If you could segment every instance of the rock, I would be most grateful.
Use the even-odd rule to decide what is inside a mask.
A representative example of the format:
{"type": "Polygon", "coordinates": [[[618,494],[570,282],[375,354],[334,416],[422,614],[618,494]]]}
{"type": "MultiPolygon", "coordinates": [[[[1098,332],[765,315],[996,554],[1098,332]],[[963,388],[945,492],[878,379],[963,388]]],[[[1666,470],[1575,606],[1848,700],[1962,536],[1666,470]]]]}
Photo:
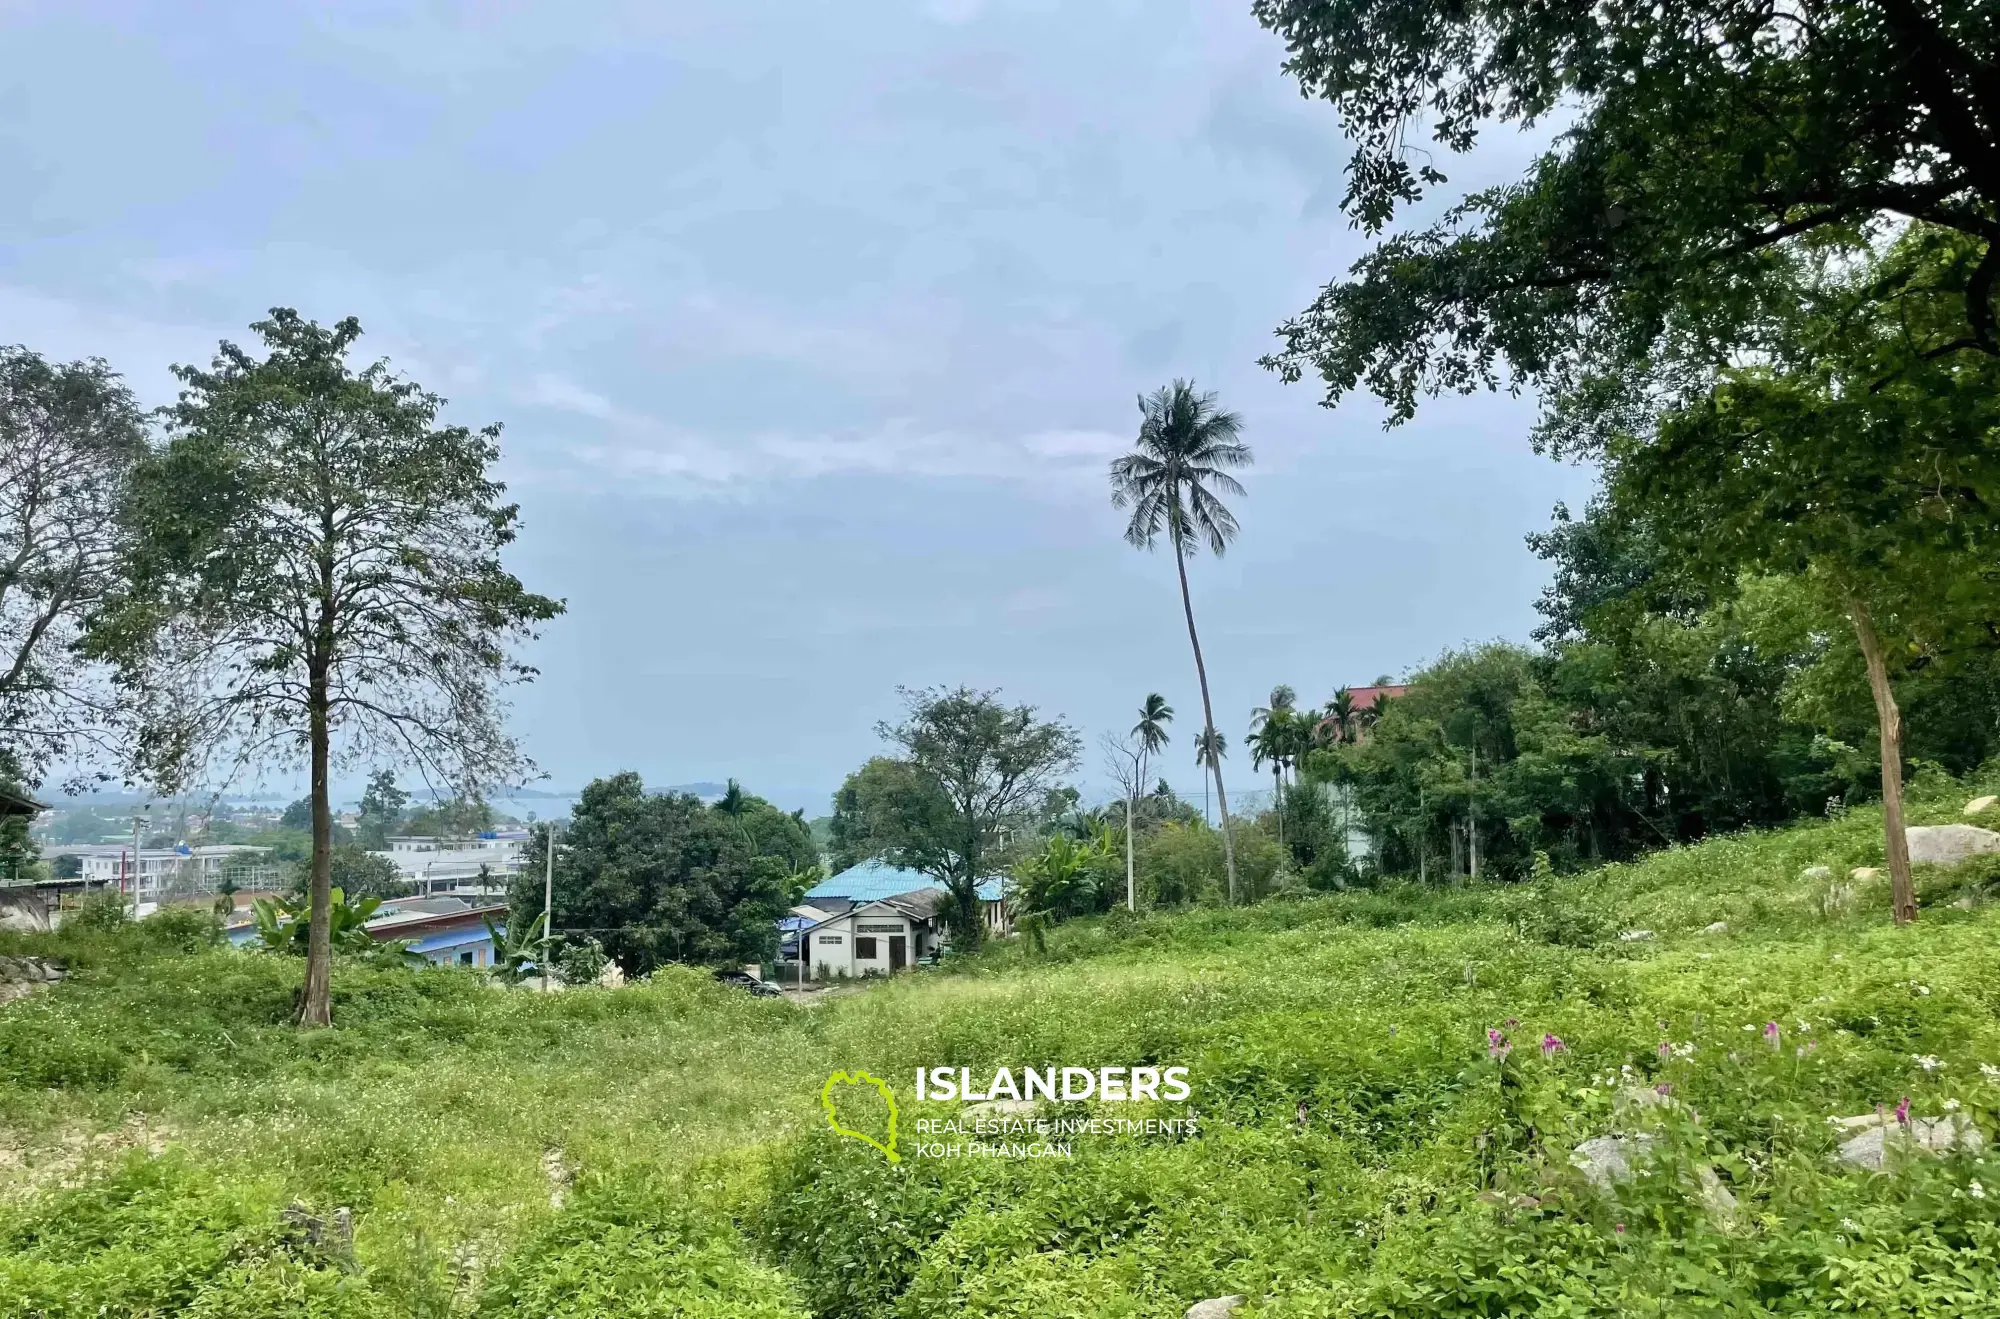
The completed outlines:
{"type": "Polygon", "coordinates": [[[1727,922],[1718,920],[1703,928],[1701,932],[1706,935],[1717,935],[1727,933],[1729,927],[1727,922]]]}
{"type": "Polygon", "coordinates": [[[1832,879],[1832,871],[1830,867],[1825,865],[1813,865],[1802,869],[1801,878],[1809,880],[1820,881],[1832,879]]]}
{"type": "Polygon", "coordinates": [[[1913,826],[1905,830],[1911,863],[1957,864],[1977,855],[2000,852],[2000,832],[1964,824],[1951,824],[1932,826],[1913,826]]]}
{"type": "Polygon", "coordinates": [[[1634,1164],[1649,1153],[1654,1142],[1652,1136],[1641,1133],[1627,1136],[1602,1136],[1580,1143],[1573,1152],[1570,1160],[1594,1186],[1606,1191],[1632,1177],[1635,1171],[1634,1164]]]}
{"type": "Polygon", "coordinates": [[[1859,867],[1850,871],[1850,879],[1859,882],[1873,881],[1881,878],[1885,872],[1880,867],[1859,867]]]}
{"type": "Polygon", "coordinates": [[[1621,932],[1618,937],[1621,942],[1634,942],[1650,940],[1654,937],[1654,931],[1641,929],[1621,932]]]}
{"type": "Polygon", "coordinates": [[[1246,1298],[1238,1293],[1214,1298],[1206,1299],[1196,1302],[1185,1311],[1184,1319],[1225,1319],[1246,1302],[1246,1298]]]}
{"type": "Polygon", "coordinates": [[[1984,795],[1973,799],[1966,804],[1963,813],[1968,816],[1980,814],[1994,806],[1996,802],[2000,802],[2000,796],[1990,795],[1984,795]]]}
{"type": "Polygon", "coordinates": [[[1984,1139],[1974,1124],[1962,1114],[1952,1114],[1942,1118],[1915,1118],[1903,1129],[1892,1116],[1870,1114],[1833,1120],[1835,1125],[1844,1129],[1864,1128],[1861,1133],[1840,1144],[1837,1157],[1849,1165],[1880,1171],[1887,1165],[1891,1150],[1907,1153],[1943,1154],[1957,1150],[1976,1154],[1984,1148],[1984,1139]]]}
{"type": "Polygon", "coordinates": [[[1031,1116],[1039,1110],[1042,1101],[1034,1099],[998,1099],[984,1101],[971,1105],[963,1110],[961,1116],[971,1118],[1014,1117],[1031,1116]]]}
{"type": "Polygon", "coordinates": [[[1975,899],[1969,894],[1955,899],[1950,906],[1962,910],[1973,910],[1976,905],[1975,899]]]}
{"type": "Polygon", "coordinates": [[[1697,1183],[1696,1196],[1714,1221],[1725,1224],[1734,1220],[1738,1209],[1738,1202],[1731,1192],[1725,1187],[1711,1166],[1704,1164],[1695,1169],[1697,1183]]]}
{"type": "Polygon", "coordinates": [[[1679,1107],[1678,1102],[1669,1094],[1652,1087],[1634,1085],[1621,1088],[1614,1098],[1614,1112],[1622,1114],[1634,1111],[1643,1112],[1659,1109],[1669,1109],[1679,1107]]]}

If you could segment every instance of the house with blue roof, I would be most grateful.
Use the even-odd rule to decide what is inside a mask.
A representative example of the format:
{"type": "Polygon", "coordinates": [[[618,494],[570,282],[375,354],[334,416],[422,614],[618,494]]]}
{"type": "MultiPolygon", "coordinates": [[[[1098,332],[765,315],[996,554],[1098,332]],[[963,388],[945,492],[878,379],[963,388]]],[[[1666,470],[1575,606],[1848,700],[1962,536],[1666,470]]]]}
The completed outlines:
{"type": "MultiPolygon", "coordinates": [[[[949,892],[936,878],[877,859],[863,862],[816,884],[779,924],[781,944],[779,962],[799,978],[831,978],[891,973],[932,958],[948,941],[949,892]]],[[[1005,881],[992,878],[979,886],[983,917],[992,933],[1007,932],[1005,881]]]]}

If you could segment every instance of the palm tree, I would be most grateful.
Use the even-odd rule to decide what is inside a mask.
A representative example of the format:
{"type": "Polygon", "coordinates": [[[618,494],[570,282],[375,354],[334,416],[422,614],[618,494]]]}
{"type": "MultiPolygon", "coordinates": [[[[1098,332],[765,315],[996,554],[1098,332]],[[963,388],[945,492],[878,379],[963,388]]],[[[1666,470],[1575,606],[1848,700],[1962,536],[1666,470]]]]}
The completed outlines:
{"type": "Polygon", "coordinates": [[[1280,707],[1275,714],[1268,710],[1253,712],[1253,723],[1256,715],[1263,715],[1262,721],[1243,741],[1251,750],[1254,767],[1260,768],[1265,762],[1272,765],[1274,780],[1274,812],[1278,818],[1279,843],[1283,842],[1283,764],[1290,739],[1292,720],[1289,710],[1280,707]]]}
{"type": "Polygon", "coordinates": [[[1326,708],[1317,726],[1328,741],[1351,741],[1359,712],[1349,688],[1343,687],[1338,689],[1326,708]]]}
{"type": "Polygon", "coordinates": [[[1136,910],[1133,816],[1136,796],[1141,789],[1146,773],[1147,761],[1159,753],[1169,740],[1166,727],[1174,718],[1174,711],[1160,693],[1150,693],[1141,704],[1139,721],[1130,732],[1137,744],[1137,755],[1132,789],[1127,804],[1126,835],[1126,869],[1128,910],[1136,910]]]}
{"type": "MultiPolygon", "coordinates": [[[[1212,554],[1220,557],[1239,530],[1236,518],[1215,492],[1244,495],[1243,486],[1228,472],[1251,464],[1251,449],[1240,441],[1241,417],[1218,407],[1214,393],[1197,394],[1191,382],[1177,380],[1138,401],[1143,416],[1136,450],[1110,464],[1113,507],[1133,509],[1124,536],[1134,547],[1151,549],[1163,533],[1172,545],[1190,640],[1203,702],[1205,739],[1218,742],[1204,663],[1192,611],[1185,561],[1205,540],[1212,554]]],[[[1219,754],[1208,763],[1219,803],[1230,902],[1236,901],[1236,867],[1219,754]]]]}
{"type": "MultiPolygon", "coordinates": [[[[1217,730],[1211,728],[1204,731],[1196,740],[1196,761],[1220,784],[1219,761],[1227,755],[1227,742],[1217,730]]],[[[1226,802],[1221,807],[1224,822],[1225,856],[1226,863],[1231,863],[1231,858],[1228,840],[1226,802]]],[[[1207,818],[1207,797],[1208,779],[1204,778],[1204,818],[1207,818]]],[[[1233,877],[1233,863],[1230,872],[1232,882],[1231,893],[1232,903],[1234,899],[1233,877]]]]}
{"type": "Polygon", "coordinates": [[[1274,687],[1270,693],[1268,706],[1253,708],[1251,724],[1253,730],[1258,729],[1275,718],[1279,718],[1294,713],[1296,705],[1296,692],[1290,685],[1281,684],[1274,687]]]}

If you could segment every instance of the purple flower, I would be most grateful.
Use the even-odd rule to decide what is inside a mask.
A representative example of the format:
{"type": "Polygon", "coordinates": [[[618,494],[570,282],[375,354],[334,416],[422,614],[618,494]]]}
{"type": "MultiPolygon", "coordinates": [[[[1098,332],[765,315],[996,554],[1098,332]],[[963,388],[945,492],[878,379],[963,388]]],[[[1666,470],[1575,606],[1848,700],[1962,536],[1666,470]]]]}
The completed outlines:
{"type": "Polygon", "coordinates": [[[1664,1060],[1669,1059],[1672,1054],[1672,1047],[1670,1042],[1662,1040],[1657,1049],[1658,1056],[1664,1060]]]}
{"type": "Polygon", "coordinates": [[[1901,1099],[1895,1111],[1895,1119],[1900,1126],[1908,1127],[1910,1123],[1910,1099],[1906,1096],[1901,1099]]]}
{"type": "Polygon", "coordinates": [[[1671,1094],[1672,1086],[1668,1083],[1663,1082],[1656,1085],[1654,1088],[1655,1093],[1665,1096],[1671,1094]]]}
{"type": "Polygon", "coordinates": [[[1511,1051],[1511,1046],[1502,1031],[1496,1028],[1489,1028],[1487,1032],[1487,1043],[1489,1058],[1496,1061],[1504,1060],[1511,1051]]]}
{"type": "Polygon", "coordinates": [[[1762,1032],[1764,1040],[1774,1050],[1780,1047],[1781,1031],[1777,1022],[1773,1020],[1766,1023],[1762,1032]]]}
{"type": "Polygon", "coordinates": [[[1508,1017],[1504,1024],[1509,1030],[1519,1026],[1518,1018],[1512,1017],[1508,1017]]]}
{"type": "Polygon", "coordinates": [[[1546,1058],[1558,1053],[1568,1051],[1565,1043],[1558,1037],[1553,1034],[1545,1033],[1540,1046],[1542,1054],[1546,1058]]]}

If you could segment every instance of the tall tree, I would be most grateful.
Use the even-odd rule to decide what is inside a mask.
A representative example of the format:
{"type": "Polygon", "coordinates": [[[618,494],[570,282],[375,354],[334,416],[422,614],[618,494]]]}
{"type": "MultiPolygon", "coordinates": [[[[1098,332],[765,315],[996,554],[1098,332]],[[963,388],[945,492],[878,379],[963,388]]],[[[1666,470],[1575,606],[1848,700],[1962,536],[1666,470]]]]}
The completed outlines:
{"type": "Polygon", "coordinates": [[[76,749],[76,740],[106,734],[115,713],[100,684],[91,682],[77,648],[87,617],[116,586],[122,529],[118,514],[131,469],[147,450],[143,414],[123,381],[101,359],[54,365],[25,347],[0,347],[0,781],[16,776],[34,783],[51,762],[76,749]]]}
{"type": "Polygon", "coordinates": [[[2000,427],[2000,357],[1948,351],[1959,331],[1957,309],[1946,298],[1885,307],[1874,294],[1882,284],[1946,290],[1957,282],[1954,266],[1985,258],[1962,236],[1920,225],[1873,262],[1795,263],[1795,311],[1768,359],[1729,371],[1705,399],[1671,410],[1650,433],[1625,437],[1609,450],[1611,502],[1645,519],[1676,559],[1700,569],[1718,591],[1733,591],[1745,575],[1786,574],[1813,589],[1830,621],[1843,618],[1853,631],[1878,717],[1886,853],[1896,921],[1903,924],[1917,915],[1902,817],[1902,719],[1894,684],[1910,668],[1944,666],[1994,645],[2000,602],[1990,565],[2000,549],[2000,462],[1992,448],[2000,427]]]}
{"type": "Polygon", "coordinates": [[[984,936],[977,885],[1004,867],[1006,839],[1027,837],[1060,777],[1075,767],[1082,747],[1077,733],[1061,719],[1043,719],[1032,705],[1007,706],[995,692],[960,687],[902,691],[907,710],[901,722],[878,724],[877,732],[896,754],[873,759],[849,778],[836,797],[836,835],[851,855],[878,856],[936,878],[950,891],[952,937],[960,948],[976,947],[984,936]]]}
{"type": "MultiPolygon", "coordinates": [[[[647,793],[639,774],[625,772],[587,784],[562,835],[554,866],[552,936],[595,937],[628,975],[641,975],[672,961],[728,967],[767,959],[777,951],[777,921],[790,906],[790,858],[764,849],[744,823],[762,810],[787,821],[791,817],[750,796],[740,817],[714,810],[689,793],[647,793]]],[[[545,867],[553,830],[538,830],[527,864],[509,887],[510,927],[529,928],[542,917],[545,867]]]]}
{"type": "MultiPolygon", "coordinates": [[[[1196,764],[1207,772],[1206,782],[1219,779],[1219,763],[1227,754],[1227,742],[1217,729],[1210,728],[1197,735],[1195,746],[1196,764]]],[[[1226,804],[1221,807],[1222,819],[1227,822],[1226,804]]],[[[1229,895],[1232,903],[1235,899],[1233,883],[1229,895]]],[[[1225,846],[1225,864],[1230,853],[1225,846]]]]}
{"type": "MultiPolygon", "coordinates": [[[[1417,122],[1449,153],[1469,150],[1488,121],[1531,123],[1561,107],[1572,123],[1520,180],[1473,194],[1430,226],[1384,239],[1280,331],[1285,347],[1265,362],[1290,380],[1316,371],[1332,400],[1363,384],[1405,419],[1425,393],[1529,383],[1544,397],[1550,442],[1580,447],[1628,426],[1661,398],[1698,398],[1709,372],[1755,346],[1787,295],[1780,254],[1859,224],[1922,222],[1962,234],[1971,252],[1960,283],[1948,291],[1950,332],[1937,346],[2000,355],[1995,296],[2000,273],[2000,24],[1991,0],[1613,0],[1587,5],[1518,0],[1410,0],[1392,5],[1330,0],[1254,0],[1253,13],[1288,43],[1287,68],[1307,94],[1331,101],[1354,143],[1343,208],[1372,234],[1446,176],[1409,138],[1417,122]]],[[[1899,301],[1905,290],[1887,283],[1870,291],[1875,300],[1899,301]]]]}
{"type": "Polygon", "coordinates": [[[254,326],[268,353],[261,358],[225,342],[210,368],[176,367],[184,389],[168,415],[170,440],[138,466],[129,508],[128,586],[109,606],[91,638],[94,652],[116,661],[128,689],[165,694],[148,708],[134,768],[163,786],[178,786],[205,772],[212,749],[234,754],[235,763],[303,758],[309,763],[312,837],[308,966],[299,1020],[310,1027],[330,1024],[330,865],[334,831],[328,784],[336,756],[406,759],[465,793],[519,776],[526,764],[506,730],[498,689],[534,673],[509,659],[508,647],[563,610],[561,602],[528,592],[501,564],[501,551],[516,538],[517,510],[491,475],[499,429],[438,425],[442,400],[376,362],[356,372],[346,358],[362,331],[352,318],[326,329],[282,307],[254,326]]]}
{"type": "Polygon", "coordinates": [[[385,768],[376,771],[371,775],[360,802],[356,835],[358,846],[367,851],[388,851],[390,835],[402,825],[410,798],[409,794],[398,786],[394,770],[385,768]]]}
{"type": "MultiPolygon", "coordinates": [[[[1124,537],[1134,547],[1151,550],[1163,534],[1173,549],[1184,612],[1203,702],[1205,743],[1218,743],[1204,660],[1194,620],[1185,559],[1204,543],[1219,558],[1238,532],[1237,520],[1216,491],[1242,496],[1245,490],[1230,472],[1252,463],[1251,449],[1240,440],[1242,418],[1218,407],[1215,393],[1197,393],[1191,382],[1178,380],[1138,400],[1142,419],[1137,450],[1113,461],[1110,474],[1113,507],[1132,509],[1124,537]]],[[[1217,796],[1230,901],[1236,901],[1237,869],[1219,753],[1207,759],[1217,796]]]]}
{"type": "Polygon", "coordinates": [[[1166,726],[1172,722],[1175,712],[1160,693],[1149,693],[1140,707],[1139,719],[1130,733],[1136,754],[1133,779],[1128,791],[1126,866],[1128,910],[1136,910],[1135,851],[1133,816],[1147,775],[1148,763],[1160,753],[1169,740],[1166,726]]]}

